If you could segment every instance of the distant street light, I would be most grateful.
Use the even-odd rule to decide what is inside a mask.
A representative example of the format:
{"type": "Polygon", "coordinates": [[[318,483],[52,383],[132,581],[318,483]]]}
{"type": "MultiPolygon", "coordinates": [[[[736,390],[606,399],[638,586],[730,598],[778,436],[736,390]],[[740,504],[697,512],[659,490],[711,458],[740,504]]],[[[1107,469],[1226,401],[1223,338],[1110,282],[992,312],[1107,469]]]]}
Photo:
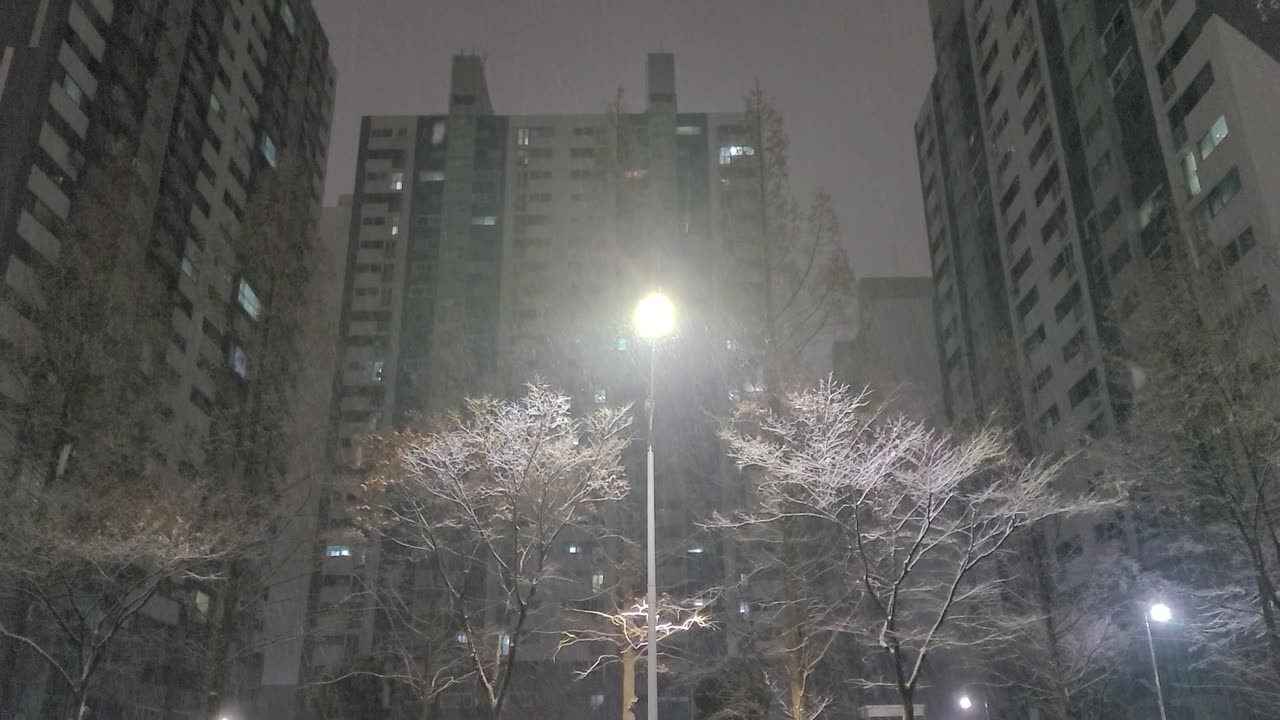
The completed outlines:
{"type": "Polygon", "coordinates": [[[647,720],[657,720],[658,695],[657,686],[657,617],[656,550],[653,427],[654,423],[654,395],[657,340],[671,334],[675,328],[675,309],[671,301],[659,292],[648,294],[638,305],[634,314],[635,331],[642,338],[651,342],[650,370],[647,406],[648,416],[647,486],[647,675],[646,711],[647,720]]]}
{"type": "MultiPolygon", "coordinates": [[[[975,707],[975,702],[969,695],[965,694],[958,698],[957,703],[961,710],[968,712],[975,707]]],[[[989,706],[987,700],[983,697],[982,704],[984,712],[984,716],[986,720],[990,720],[990,715],[989,706]]]]}
{"type": "Polygon", "coordinates": [[[1157,698],[1159,713],[1161,720],[1167,720],[1161,683],[1150,622],[1167,623],[1173,619],[1173,613],[1170,607],[1162,603],[1155,603],[1150,606],[1144,616],[1144,623],[1147,635],[1157,698]]]}

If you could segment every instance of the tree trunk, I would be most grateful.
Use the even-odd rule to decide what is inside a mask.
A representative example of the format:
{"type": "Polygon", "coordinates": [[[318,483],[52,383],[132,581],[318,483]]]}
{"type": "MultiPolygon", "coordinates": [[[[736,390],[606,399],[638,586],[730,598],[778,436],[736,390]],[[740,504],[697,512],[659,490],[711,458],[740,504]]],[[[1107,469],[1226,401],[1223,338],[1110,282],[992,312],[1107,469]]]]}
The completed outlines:
{"type": "Polygon", "coordinates": [[[800,670],[793,670],[790,674],[788,686],[789,717],[793,720],[807,720],[805,704],[805,698],[803,677],[800,670]]]}
{"type": "Polygon", "coordinates": [[[900,686],[900,695],[902,702],[903,720],[915,720],[914,704],[913,699],[914,694],[913,689],[904,686],[900,686]]]}
{"type": "Polygon", "coordinates": [[[229,678],[229,663],[232,633],[237,624],[237,616],[241,587],[241,570],[238,563],[233,561],[228,564],[228,581],[226,591],[223,596],[217,623],[212,629],[209,656],[209,669],[206,681],[207,694],[205,708],[205,717],[211,720],[218,718],[223,704],[229,678]]]}
{"type": "Polygon", "coordinates": [[[632,709],[632,705],[636,698],[636,669],[638,652],[633,648],[629,646],[621,652],[622,667],[621,672],[621,720],[636,720],[632,709]]]}

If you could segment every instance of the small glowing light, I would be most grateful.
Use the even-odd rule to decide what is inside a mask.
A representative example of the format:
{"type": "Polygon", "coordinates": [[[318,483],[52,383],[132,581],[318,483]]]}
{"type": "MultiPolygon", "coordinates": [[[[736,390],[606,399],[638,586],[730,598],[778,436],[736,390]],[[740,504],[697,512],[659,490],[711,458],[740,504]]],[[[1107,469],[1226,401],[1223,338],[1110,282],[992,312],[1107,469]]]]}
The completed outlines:
{"type": "Polygon", "coordinates": [[[964,710],[968,710],[972,708],[973,704],[971,699],[967,696],[960,696],[958,703],[960,708],[964,710]]]}
{"type": "Polygon", "coordinates": [[[1173,616],[1172,610],[1166,605],[1162,603],[1157,603],[1152,605],[1149,611],[1150,620],[1161,623],[1169,622],[1173,616]]]}
{"type": "Polygon", "coordinates": [[[637,334],[646,339],[655,340],[670,334],[675,328],[675,308],[669,299],[660,293],[652,293],[643,299],[636,308],[634,318],[634,323],[637,334]]]}

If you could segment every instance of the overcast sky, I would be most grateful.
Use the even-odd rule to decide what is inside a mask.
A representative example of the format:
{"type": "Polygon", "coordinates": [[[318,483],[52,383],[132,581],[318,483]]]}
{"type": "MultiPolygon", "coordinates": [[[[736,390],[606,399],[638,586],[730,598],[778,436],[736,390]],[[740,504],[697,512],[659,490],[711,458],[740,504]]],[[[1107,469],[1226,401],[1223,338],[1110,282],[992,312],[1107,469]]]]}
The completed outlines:
{"type": "Polygon", "coordinates": [[[833,197],[859,275],[927,275],[928,265],[912,126],[934,68],[925,0],[313,0],[330,39],[339,77],[328,177],[328,199],[351,192],[360,116],[372,114],[426,114],[447,112],[449,57],[463,50],[487,54],[487,76],[496,113],[600,112],[620,85],[634,110],[643,107],[645,54],[653,50],[675,53],[679,107],[687,112],[741,109],[745,93],[757,78],[783,109],[792,143],[791,170],[797,190],[827,189],[833,197]]]}

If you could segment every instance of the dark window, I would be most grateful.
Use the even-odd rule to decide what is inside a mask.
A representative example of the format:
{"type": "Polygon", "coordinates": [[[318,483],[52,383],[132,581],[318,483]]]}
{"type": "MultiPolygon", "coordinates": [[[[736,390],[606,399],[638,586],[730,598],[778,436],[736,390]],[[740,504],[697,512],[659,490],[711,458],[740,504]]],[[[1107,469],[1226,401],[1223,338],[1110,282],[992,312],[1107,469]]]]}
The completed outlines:
{"type": "Polygon", "coordinates": [[[1031,265],[1032,261],[1030,250],[1026,250],[1011,269],[1011,274],[1014,282],[1018,282],[1031,265]]]}
{"type": "Polygon", "coordinates": [[[1076,283],[1062,296],[1055,306],[1055,316],[1057,321],[1060,322],[1070,314],[1078,309],[1081,301],[1082,293],[1079,283],[1076,283]]]}
{"type": "Polygon", "coordinates": [[[1002,213],[1007,213],[1010,207],[1016,199],[1018,193],[1020,189],[1020,181],[1016,177],[1013,182],[1003,196],[1000,204],[1002,213]]]}
{"type": "Polygon", "coordinates": [[[1018,314],[1020,318],[1025,317],[1038,303],[1039,299],[1038,288],[1034,286],[1019,302],[1017,306],[1018,314]]]}
{"type": "Polygon", "coordinates": [[[1085,375],[1070,388],[1068,396],[1072,409],[1077,406],[1086,399],[1093,394],[1098,387],[1099,382],[1096,370],[1090,369],[1085,375]]]}
{"type": "Polygon", "coordinates": [[[1126,241],[1112,253],[1108,261],[1109,268],[1112,275],[1116,274],[1127,265],[1131,258],[1131,252],[1128,244],[1126,241]]]}
{"type": "Polygon", "coordinates": [[[1118,197],[1115,197],[1105,206],[1098,216],[1099,225],[1102,231],[1109,229],[1118,219],[1121,213],[1121,207],[1118,197]]]}
{"type": "Polygon", "coordinates": [[[1043,324],[1041,324],[1030,334],[1023,340],[1023,348],[1025,353],[1029,355],[1031,352],[1042,344],[1046,338],[1046,332],[1043,324]]]}
{"type": "Polygon", "coordinates": [[[190,394],[190,402],[201,411],[207,415],[211,414],[213,410],[213,404],[209,397],[198,389],[193,387],[190,394]]]}
{"type": "Polygon", "coordinates": [[[1177,100],[1171,106],[1168,115],[1171,128],[1175,128],[1175,135],[1178,129],[1182,129],[1181,135],[1185,136],[1185,130],[1183,124],[1186,118],[1213,85],[1214,79],[1211,63],[1206,63],[1177,100]]]}
{"type": "Polygon", "coordinates": [[[1082,327],[1063,345],[1063,359],[1064,363],[1070,361],[1080,354],[1085,347],[1087,342],[1085,331],[1082,327]]]}
{"type": "Polygon", "coordinates": [[[1034,380],[1033,385],[1035,391],[1038,392],[1044,388],[1052,380],[1053,374],[1052,367],[1046,367],[1038,373],[1034,380]]]}

